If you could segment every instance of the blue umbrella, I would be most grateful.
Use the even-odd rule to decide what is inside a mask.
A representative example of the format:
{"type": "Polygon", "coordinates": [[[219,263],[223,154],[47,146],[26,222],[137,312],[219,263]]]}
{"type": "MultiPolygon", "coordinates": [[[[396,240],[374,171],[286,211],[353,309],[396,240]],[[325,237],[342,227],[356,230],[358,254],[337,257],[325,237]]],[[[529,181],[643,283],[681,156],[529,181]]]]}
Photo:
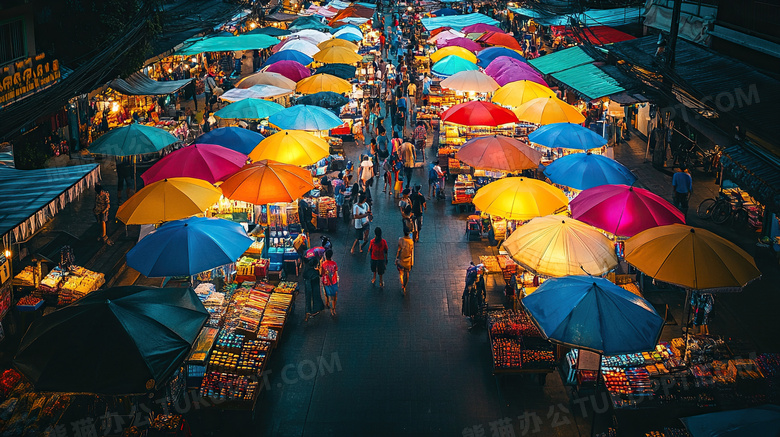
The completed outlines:
{"type": "Polygon", "coordinates": [[[152,127],[134,123],[129,125],[113,129],[104,134],[89,146],[89,152],[95,154],[118,156],[130,156],[157,152],[169,145],[181,140],[160,128],[152,127]]]}
{"type": "Polygon", "coordinates": [[[216,267],[235,262],[253,243],[240,224],[221,219],[194,217],[167,223],[146,236],[132,249],[126,254],[127,264],[147,277],[190,276],[216,267]]]}
{"type": "Polygon", "coordinates": [[[348,98],[340,94],[329,91],[320,92],[303,96],[296,100],[296,105],[312,105],[327,108],[339,108],[349,102],[348,98]]]}
{"type": "Polygon", "coordinates": [[[680,419],[693,437],[727,437],[750,436],[775,436],[780,435],[780,406],[767,404],[761,406],[737,410],[717,412],[682,418],[680,419]]]}
{"type": "Polygon", "coordinates": [[[553,183],[580,190],[591,188],[602,185],[613,184],[633,185],[636,179],[629,169],[616,161],[606,156],[588,153],[575,153],[558,158],[546,167],[544,173],[553,183]]]}
{"type": "Polygon", "coordinates": [[[660,335],[664,321],[647,301],[602,278],[587,276],[567,276],[547,280],[538,289],[523,300],[523,304],[543,333],[548,339],[565,345],[589,350],[605,355],[627,354],[654,350],[660,335]]]}
{"type": "Polygon", "coordinates": [[[345,24],[335,28],[331,29],[329,33],[334,34],[341,30],[345,28],[351,27],[356,29],[362,33],[362,32],[359,26],[355,24],[345,24]]]}
{"type": "Polygon", "coordinates": [[[195,142],[199,144],[213,144],[228,148],[247,155],[266,137],[256,132],[246,129],[238,127],[225,127],[212,130],[209,132],[198,137],[195,142]]]}
{"type": "Polygon", "coordinates": [[[333,63],[331,64],[327,64],[317,68],[314,74],[318,74],[323,73],[328,74],[339,77],[346,80],[349,80],[355,77],[356,71],[356,67],[352,65],[339,63],[333,63]]]}
{"type": "Polygon", "coordinates": [[[332,129],[342,125],[343,121],[330,111],[319,106],[301,105],[296,105],[285,109],[275,114],[268,119],[270,123],[282,129],[290,129],[310,131],[320,131],[332,129]]]}
{"type": "Polygon", "coordinates": [[[431,15],[437,16],[438,17],[459,15],[459,12],[453,9],[449,8],[442,8],[431,13],[431,15]]]}
{"type": "Polygon", "coordinates": [[[534,143],[553,148],[561,148],[587,150],[595,148],[599,148],[607,144],[607,140],[593,131],[581,125],[573,123],[563,122],[549,124],[541,127],[529,134],[529,140],[534,143]]]}
{"type": "Polygon", "coordinates": [[[305,66],[310,64],[314,61],[313,58],[299,51],[290,49],[291,50],[282,50],[275,53],[270,56],[263,64],[264,67],[272,64],[279,61],[288,60],[295,61],[305,66]]]}
{"type": "Polygon", "coordinates": [[[500,56],[505,56],[525,62],[526,62],[525,58],[515,50],[500,46],[490,47],[481,50],[477,53],[478,63],[479,67],[485,68],[495,59],[500,56]]]}
{"type": "Polygon", "coordinates": [[[214,117],[233,119],[243,119],[256,120],[266,118],[284,109],[282,105],[268,100],[248,98],[230,104],[215,112],[214,117]]]}
{"type": "Polygon", "coordinates": [[[450,55],[441,59],[431,67],[432,72],[437,75],[443,77],[448,77],[462,71],[474,71],[479,70],[479,67],[475,64],[458,56],[450,55]]]}
{"type": "Polygon", "coordinates": [[[363,41],[363,37],[354,33],[348,32],[344,32],[340,34],[335,36],[335,38],[337,38],[353,42],[363,41]]]}

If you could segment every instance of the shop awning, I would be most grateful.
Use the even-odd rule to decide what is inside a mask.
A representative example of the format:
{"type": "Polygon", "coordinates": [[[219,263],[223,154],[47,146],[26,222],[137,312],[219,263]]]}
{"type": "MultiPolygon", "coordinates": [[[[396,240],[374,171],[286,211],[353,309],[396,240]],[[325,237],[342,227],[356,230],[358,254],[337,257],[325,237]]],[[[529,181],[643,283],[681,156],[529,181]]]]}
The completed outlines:
{"type": "Polygon", "coordinates": [[[545,75],[569,69],[577,66],[594,62],[594,59],[589,55],[579,46],[575,46],[570,48],[556,52],[537,58],[528,61],[528,63],[545,75]]]}
{"type": "Polygon", "coordinates": [[[115,79],[109,82],[108,86],[121,94],[130,95],[145,95],[149,96],[166,95],[173,93],[188,85],[193,79],[188,79],[173,81],[156,81],[137,71],[126,79],[115,79]]]}
{"type": "Polygon", "coordinates": [[[183,48],[177,50],[176,55],[190,55],[208,52],[236,51],[262,49],[270,47],[279,43],[278,39],[267,35],[259,34],[244,34],[237,36],[222,36],[207,38],[200,38],[188,40],[183,48]]]}
{"type": "Polygon", "coordinates": [[[580,31],[576,32],[573,29],[562,26],[550,26],[554,33],[561,33],[565,36],[573,39],[582,43],[587,42],[593,45],[600,45],[635,39],[635,37],[624,32],[620,31],[608,26],[590,26],[582,28],[580,31]]]}
{"type": "Polygon", "coordinates": [[[625,91],[616,80],[594,65],[589,63],[551,74],[553,78],[570,88],[582,96],[590,100],[625,91]]]}
{"type": "Polygon", "coordinates": [[[429,31],[440,27],[450,27],[458,31],[470,25],[482,23],[497,26],[501,25],[499,22],[483,14],[477,13],[471,13],[473,14],[450,16],[426,18],[422,18],[421,21],[424,27],[429,31]]]}
{"type": "Polygon", "coordinates": [[[733,181],[766,207],[775,213],[780,213],[780,159],[773,155],[749,143],[727,147],[720,159],[721,163],[733,181]]]}
{"type": "Polygon", "coordinates": [[[98,164],[84,165],[34,170],[20,170],[0,166],[0,233],[7,248],[13,241],[24,241],[69,203],[77,198],[82,192],[91,187],[101,178],[98,164]]]}
{"type": "Polygon", "coordinates": [[[509,10],[519,15],[531,18],[543,25],[568,25],[572,19],[586,26],[618,26],[633,23],[640,23],[642,19],[642,7],[630,7],[628,8],[603,9],[595,9],[586,11],[582,13],[577,13],[558,15],[553,15],[547,14],[527,8],[509,8],[509,10]]]}

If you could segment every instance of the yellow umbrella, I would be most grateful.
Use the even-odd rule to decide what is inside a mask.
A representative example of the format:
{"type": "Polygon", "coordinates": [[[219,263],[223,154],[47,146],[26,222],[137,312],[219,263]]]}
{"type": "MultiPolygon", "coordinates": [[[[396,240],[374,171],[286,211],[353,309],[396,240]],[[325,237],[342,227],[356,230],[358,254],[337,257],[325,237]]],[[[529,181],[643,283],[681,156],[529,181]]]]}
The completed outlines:
{"type": "Polygon", "coordinates": [[[618,262],[612,241],[599,231],[583,222],[563,216],[553,215],[535,218],[515,230],[503,245],[514,261],[536,274],[555,277],[571,275],[601,275],[615,268],[618,262]]]}
{"type": "Polygon", "coordinates": [[[250,152],[249,157],[253,162],[265,160],[271,160],[299,166],[307,166],[315,163],[329,155],[329,146],[327,142],[305,131],[293,130],[283,130],[266,138],[262,141],[250,152]]]}
{"type": "Polygon", "coordinates": [[[639,233],[626,241],[625,257],[628,262],[649,276],[658,280],[694,290],[735,291],[743,287],[753,280],[759,278],[761,274],[751,256],[733,243],[707,230],[680,224],[673,224],[649,229],[639,233]]]}
{"type": "Polygon", "coordinates": [[[314,60],[326,64],[334,63],[349,64],[354,64],[362,60],[363,57],[348,48],[336,46],[327,48],[321,50],[313,56],[314,60]]]}
{"type": "Polygon", "coordinates": [[[478,70],[465,70],[454,74],[440,82],[442,87],[458,91],[487,93],[495,91],[499,86],[493,78],[478,70]]]}
{"type": "Polygon", "coordinates": [[[527,80],[520,80],[522,81],[511,82],[499,88],[493,95],[492,102],[500,105],[512,107],[518,107],[527,102],[533,99],[544,97],[556,97],[556,93],[549,88],[535,82],[527,80]]]}
{"type": "Polygon", "coordinates": [[[202,213],[217,202],[221,195],[221,191],[210,183],[199,179],[185,177],[160,180],[146,186],[135,194],[119,207],[116,217],[127,225],[142,224],[156,224],[185,218],[202,213]]]}
{"type": "Polygon", "coordinates": [[[352,88],[351,84],[345,80],[335,76],[323,73],[321,73],[303,79],[298,82],[296,86],[296,91],[303,94],[312,94],[325,91],[335,92],[340,94],[350,92],[352,88]]]}
{"type": "Polygon", "coordinates": [[[311,173],[306,169],[292,165],[273,161],[263,160],[245,166],[221,184],[224,196],[232,200],[238,200],[248,202],[257,205],[279,202],[292,202],[314,188],[311,173]]]}
{"type": "Polygon", "coordinates": [[[519,120],[542,125],[564,122],[568,122],[578,124],[580,124],[586,119],[577,109],[565,102],[553,96],[536,98],[528,101],[517,107],[514,111],[519,120]]]}
{"type": "Polygon", "coordinates": [[[527,220],[533,218],[557,213],[565,210],[568,203],[568,198],[560,189],[540,180],[521,177],[509,177],[491,183],[479,189],[472,201],[478,210],[494,215],[513,220],[527,220]]]}
{"type": "Polygon", "coordinates": [[[351,42],[340,38],[334,38],[329,40],[322,42],[318,44],[318,48],[321,50],[332,47],[342,47],[347,48],[355,52],[359,50],[358,46],[351,42]]]}
{"type": "Polygon", "coordinates": [[[448,46],[438,50],[430,55],[430,59],[435,63],[447,56],[453,55],[469,61],[475,64],[477,63],[477,58],[475,54],[468,50],[464,48],[457,46],[448,46]]]}

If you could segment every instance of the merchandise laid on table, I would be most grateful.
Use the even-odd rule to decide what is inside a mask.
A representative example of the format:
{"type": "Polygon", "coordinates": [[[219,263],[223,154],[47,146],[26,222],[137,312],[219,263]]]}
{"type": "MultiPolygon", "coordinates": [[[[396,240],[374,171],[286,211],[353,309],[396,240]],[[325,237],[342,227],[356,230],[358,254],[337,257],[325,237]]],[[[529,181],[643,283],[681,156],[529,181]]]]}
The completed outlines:
{"type": "Polygon", "coordinates": [[[510,309],[501,310],[488,312],[487,323],[488,336],[492,351],[493,369],[493,374],[534,373],[544,374],[552,372],[556,366],[558,354],[558,347],[545,340],[539,331],[531,320],[524,312],[510,309]]]}
{"type": "Polygon", "coordinates": [[[36,284],[36,278],[40,277],[36,272],[37,266],[28,266],[15,277],[16,284],[24,288],[29,288],[33,290],[28,296],[24,296],[17,304],[17,308],[21,311],[34,311],[46,303],[55,306],[65,306],[97,290],[105,284],[104,274],[90,271],[82,267],[72,265],[64,269],[57,265],[51,271],[36,284]]]}

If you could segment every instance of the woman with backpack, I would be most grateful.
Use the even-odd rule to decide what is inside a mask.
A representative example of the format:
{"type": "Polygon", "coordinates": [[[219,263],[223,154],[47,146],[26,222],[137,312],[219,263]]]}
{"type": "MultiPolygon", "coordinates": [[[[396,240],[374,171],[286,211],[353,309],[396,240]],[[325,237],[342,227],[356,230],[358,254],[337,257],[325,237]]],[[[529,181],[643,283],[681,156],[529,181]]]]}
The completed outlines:
{"type": "Polygon", "coordinates": [[[336,262],[332,260],[333,252],[331,249],[325,250],[325,258],[321,262],[319,268],[323,286],[325,293],[325,307],[330,307],[332,316],[336,316],[336,308],[338,289],[339,276],[338,275],[338,268],[336,262]],[[329,303],[332,299],[332,305],[329,303]]]}

